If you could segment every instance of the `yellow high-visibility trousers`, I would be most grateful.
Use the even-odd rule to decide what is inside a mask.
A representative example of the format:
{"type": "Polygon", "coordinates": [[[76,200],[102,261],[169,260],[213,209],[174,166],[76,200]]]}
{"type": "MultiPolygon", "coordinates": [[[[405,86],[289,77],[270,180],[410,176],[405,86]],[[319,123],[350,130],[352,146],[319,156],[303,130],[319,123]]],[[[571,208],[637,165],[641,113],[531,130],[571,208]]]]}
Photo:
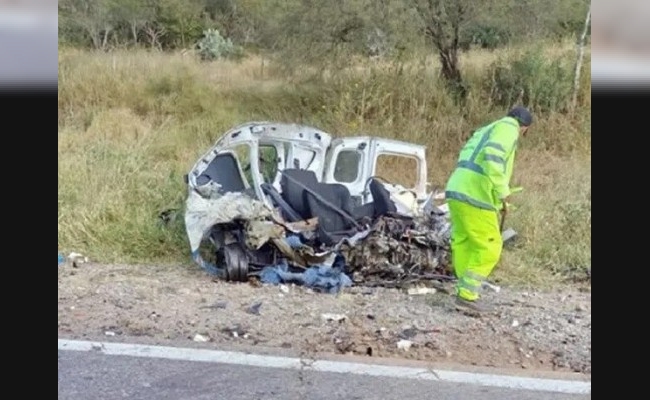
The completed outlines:
{"type": "Polygon", "coordinates": [[[482,284],[491,273],[498,262],[502,251],[502,241],[498,217],[498,212],[478,208],[460,201],[448,199],[447,203],[449,208],[451,227],[451,252],[452,266],[458,280],[457,287],[457,295],[463,299],[472,301],[478,299],[482,284]]]}

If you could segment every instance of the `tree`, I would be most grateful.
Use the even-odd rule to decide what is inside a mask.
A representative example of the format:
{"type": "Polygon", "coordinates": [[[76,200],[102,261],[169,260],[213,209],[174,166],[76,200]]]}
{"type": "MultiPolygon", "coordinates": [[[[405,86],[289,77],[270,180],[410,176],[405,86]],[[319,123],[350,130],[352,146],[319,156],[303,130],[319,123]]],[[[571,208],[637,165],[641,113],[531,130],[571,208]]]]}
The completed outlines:
{"type": "Polygon", "coordinates": [[[411,0],[421,22],[423,31],[437,52],[441,65],[441,73],[452,91],[462,99],[466,98],[467,90],[459,66],[459,55],[462,33],[470,24],[475,16],[476,0],[411,0]]]}
{"type": "Polygon", "coordinates": [[[584,24],[584,28],[579,40],[578,45],[578,54],[576,62],[574,77],[574,82],[572,98],[572,106],[575,110],[577,103],[579,87],[580,77],[582,66],[584,54],[584,50],[585,42],[588,30],[590,26],[591,18],[591,6],[587,13],[587,15],[584,24]]]}
{"type": "Polygon", "coordinates": [[[151,1],[139,0],[111,0],[110,4],[113,14],[117,20],[128,25],[130,35],[134,45],[138,45],[139,36],[141,32],[147,25],[152,23],[155,19],[155,9],[153,4],[151,1]]]}
{"type": "Polygon", "coordinates": [[[330,2],[324,2],[316,0],[300,0],[299,4],[287,11],[278,27],[276,35],[280,47],[283,51],[278,59],[288,68],[301,64],[308,64],[317,65],[323,68],[337,62],[342,58],[345,59],[358,50],[359,39],[362,35],[364,25],[362,5],[365,0],[334,0],[330,2]]]}
{"type": "Polygon", "coordinates": [[[111,6],[108,2],[101,0],[62,0],[59,4],[59,12],[62,16],[64,25],[73,25],[78,27],[83,30],[95,49],[105,49],[107,45],[109,36],[113,32],[115,19],[112,10],[111,6]]]}
{"type": "Polygon", "coordinates": [[[204,10],[203,0],[155,0],[156,8],[156,18],[157,28],[164,30],[164,35],[160,39],[165,48],[186,47],[194,45],[200,38],[206,26],[205,21],[202,17],[204,10]]]}

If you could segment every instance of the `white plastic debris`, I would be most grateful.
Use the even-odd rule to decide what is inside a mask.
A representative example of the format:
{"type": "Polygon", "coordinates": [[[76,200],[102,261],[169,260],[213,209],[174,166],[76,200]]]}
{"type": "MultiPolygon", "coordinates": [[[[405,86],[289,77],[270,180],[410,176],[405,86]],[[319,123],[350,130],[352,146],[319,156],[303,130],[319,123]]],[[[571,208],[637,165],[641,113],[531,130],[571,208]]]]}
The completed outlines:
{"type": "Polygon", "coordinates": [[[209,340],[208,338],[202,335],[198,334],[196,334],[193,339],[193,341],[198,342],[208,342],[209,340]]]}
{"type": "Polygon", "coordinates": [[[346,316],[342,314],[325,313],[321,315],[321,318],[327,321],[332,321],[339,322],[343,321],[347,318],[346,316]]]}
{"type": "Polygon", "coordinates": [[[82,255],[82,254],[74,252],[72,252],[68,255],[68,259],[73,266],[73,267],[77,267],[80,265],[89,261],[88,257],[82,255]]]}
{"type": "Polygon", "coordinates": [[[438,291],[434,288],[420,287],[418,288],[409,288],[407,292],[409,296],[410,295],[419,295],[434,294],[438,291]]]}
{"type": "Polygon", "coordinates": [[[407,351],[409,350],[413,343],[412,341],[408,340],[400,340],[397,344],[398,349],[402,350],[407,351]]]}
{"type": "Polygon", "coordinates": [[[517,327],[519,326],[519,322],[517,320],[513,320],[512,324],[511,326],[516,328],[517,327]]]}
{"type": "Polygon", "coordinates": [[[441,211],[445,213],[449,213],[449,207],[447,203],[446,203],[439,205],[437,208],[441,211]]]}
{"type": "Polygon", "coordinates": [[[283,284],[281,284],[279,288],[280,288],[280,290],[284,293],[289,293],[289,287],[283,284]]]}
{"type": "Polygon", "coordinates": [[[105,334],[107,336],[114,336],[116,335],[115,332],[111,331],[106,331],[105,334]]]}
{"type": "Polygon", "coordinates": [[[418,205],[416,196],[413,192],[406,190],[400,190],[398,189],[391,193],[390,192],[391,199],[395,203],[398,213],[408,215],[414,215],[417,213],[418,205]]]}
{"type": "Polygon", "coordinates": [[[499,286],[492,284],[488,282],[483,282],[482,286],[491,290],[497,293],[499,293],[501,289],[499,286]]]}
{"type": "Polygon", "coordinates": [[[507,228],[506,230],[502,232],[502,241],[505,242],[506,242],[513,238],[517,235],[517,233],[514,229],[510,228],[507,228]]]}

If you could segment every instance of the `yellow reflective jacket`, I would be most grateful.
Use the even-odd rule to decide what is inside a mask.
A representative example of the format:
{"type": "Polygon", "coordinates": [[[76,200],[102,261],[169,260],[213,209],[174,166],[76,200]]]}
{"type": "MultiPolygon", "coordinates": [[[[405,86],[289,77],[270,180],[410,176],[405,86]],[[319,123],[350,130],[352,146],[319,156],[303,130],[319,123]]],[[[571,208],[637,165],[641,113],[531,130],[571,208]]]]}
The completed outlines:
{"type": "Polygon", "coordinates": [[[477,130],[463,148],[460,153],[456,167],[448,181],[445,194],[446,198],[461,201],[482,209],[493,210],[500,210],[503,206],[502,200],[512,192],[509,185],[513,170],[513,166],[519,133],[519,124],[514,118],[505,117],[477,130]]]}

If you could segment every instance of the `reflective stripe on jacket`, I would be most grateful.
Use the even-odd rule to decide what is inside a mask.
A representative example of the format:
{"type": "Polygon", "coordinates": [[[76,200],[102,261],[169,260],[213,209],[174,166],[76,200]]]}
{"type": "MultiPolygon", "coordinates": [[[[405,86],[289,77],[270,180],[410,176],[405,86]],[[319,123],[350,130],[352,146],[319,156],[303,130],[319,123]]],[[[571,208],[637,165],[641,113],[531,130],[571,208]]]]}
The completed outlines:
{"type": "Polygon", "coordinates": [[[502,200],[510,194],[509,183],[512,175],[514,158],[519,134],[519,124],[514,118],[505,117],[477,130],[463,148],[460,153],[456,168],[449,179],[446,188],[446,198],[459,200],[479,208],[491,210],[500,210],[502,206],[502,200]]]}

